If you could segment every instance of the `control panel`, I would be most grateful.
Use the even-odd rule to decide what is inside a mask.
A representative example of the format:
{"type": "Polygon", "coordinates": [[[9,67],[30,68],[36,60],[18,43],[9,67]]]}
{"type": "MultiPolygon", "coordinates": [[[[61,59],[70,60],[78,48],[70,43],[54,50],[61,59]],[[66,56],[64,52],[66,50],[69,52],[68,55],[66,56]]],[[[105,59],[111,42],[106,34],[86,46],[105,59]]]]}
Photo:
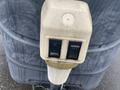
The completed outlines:
{"type": "Polygon", "coordinates": [[[92,21],[88,4],[82,1],[68,0],[59,0],[61,1],[55,0],[48,0],[48,3],[46,0],[45,2],[42,9],[41,19],[41,23],[40,42],[40,56],[45,60],[48,65],[56,68],[65,69],[69,69],[74,67],[81,63],[83,63],[85,59],[87,52],[91,36],[92,32],[92,21]]]}

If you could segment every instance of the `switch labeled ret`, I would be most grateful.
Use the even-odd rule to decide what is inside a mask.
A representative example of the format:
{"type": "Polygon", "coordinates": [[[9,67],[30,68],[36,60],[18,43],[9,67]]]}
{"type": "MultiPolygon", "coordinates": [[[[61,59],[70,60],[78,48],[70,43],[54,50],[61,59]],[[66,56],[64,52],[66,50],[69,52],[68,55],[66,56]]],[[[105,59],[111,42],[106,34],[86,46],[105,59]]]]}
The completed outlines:
{"type": "Polygon", "coordinates": [[[62,40],[54,39],[49,39],[49,57],[58,58],[60,58],[60,54],[62,42],[62,40]]]}

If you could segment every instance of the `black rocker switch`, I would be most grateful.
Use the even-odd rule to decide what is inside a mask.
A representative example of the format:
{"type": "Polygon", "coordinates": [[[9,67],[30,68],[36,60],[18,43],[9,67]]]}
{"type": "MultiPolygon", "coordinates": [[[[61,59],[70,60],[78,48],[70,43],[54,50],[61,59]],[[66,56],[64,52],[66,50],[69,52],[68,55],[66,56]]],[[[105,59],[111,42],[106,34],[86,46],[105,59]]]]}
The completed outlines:
{"type": "Polygon", "coordinates": [[[49,57],[57,58],[61,58],[60,57],[61,50],[62,40],[56,39],[49,39],[49,57]]]}
{"type": "Polygon", "coordinates": [[[68,49],[67,56],[66,58],[69,59],[78,60],[79,55],[82,43],[83,42],[73,41],[69,41],[68,49]]]}

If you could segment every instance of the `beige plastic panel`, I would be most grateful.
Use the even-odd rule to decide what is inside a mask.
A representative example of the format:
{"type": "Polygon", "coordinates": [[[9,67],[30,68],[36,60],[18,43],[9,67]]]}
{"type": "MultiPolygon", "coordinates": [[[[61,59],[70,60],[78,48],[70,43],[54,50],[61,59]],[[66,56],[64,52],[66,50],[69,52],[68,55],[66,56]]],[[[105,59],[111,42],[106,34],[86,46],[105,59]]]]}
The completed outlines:
{"type": "Polygon", "coordinates": [[[92,32],[92,21],[89,9],[88,4],[82,1],[66,0],[46,0],[44,4],[42,9],[41,20],[41,25],[40,49],[40,55],[46,62],[49,66],[54,67],[60,69],[70,69],[78,65],[79,64],[84,62],[88,48],[89,43],[92,32]],[[82,47],[81,47],[78,60],[74,60],[70,59],[71,60],[66,59],[69,39],[71,41],[81,41],[82,43],[82,47]],[[58,39],[62,40],[62,45],[60,58],[52,58],[48,57],[49,48],[49,39],[58,39]]]}
{"type": "Polygon", "coordinates": [[[60,85],[66,82],[68,78],[71,71],[71,69],[65,70],[67,69],[62,70],[64,69],[59,69],[48,66],[47,65],[48,71],[48,78],[50,82],[56,85],[60,85]]]}

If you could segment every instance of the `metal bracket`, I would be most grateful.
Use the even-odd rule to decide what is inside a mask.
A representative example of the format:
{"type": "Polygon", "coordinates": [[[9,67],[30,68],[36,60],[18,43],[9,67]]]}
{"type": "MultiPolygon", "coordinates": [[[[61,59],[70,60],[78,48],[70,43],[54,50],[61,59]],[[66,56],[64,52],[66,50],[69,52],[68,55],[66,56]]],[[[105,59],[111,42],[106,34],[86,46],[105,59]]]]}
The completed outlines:
{"type": "Polygon", "coordinates": [[[51,84],[50,86],[46,84],[45,85],[41,85],[40,84],[36,85],[32,85],[32,90],[66,90],[64,89],[63,88],[63,84],[62,86],[58,86],[51,84]]]}
{"type": "Polygon", "coordinates": [[[32,85],[32,90],[48,90],[50,89],[43,87],[45,86],[37,85],[32,85]]]}

